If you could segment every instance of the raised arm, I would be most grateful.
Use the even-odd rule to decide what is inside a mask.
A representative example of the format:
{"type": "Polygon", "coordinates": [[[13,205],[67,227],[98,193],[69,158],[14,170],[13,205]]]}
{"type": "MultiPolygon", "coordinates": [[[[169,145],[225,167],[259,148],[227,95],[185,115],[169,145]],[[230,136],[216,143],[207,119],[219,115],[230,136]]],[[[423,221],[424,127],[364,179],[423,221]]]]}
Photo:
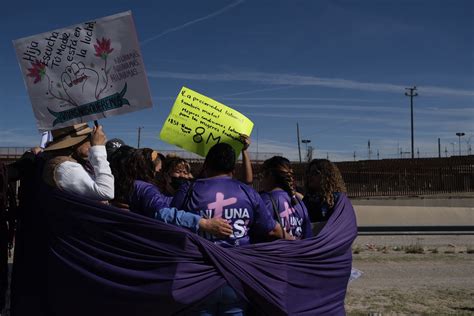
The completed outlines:
{"type": "Polygon", "coordinates": [[[251,143],[250,137],[246,135],[242,134],[240,134],[240,141],[241,141],[243,145],[242,152],[242,172],[240,181],[250,185],[253,183],[253,171],[250,158],[248,151],[248,149],[251,143]]]}
{"type": "Polygon", "coordinates": [[[105,147],[106,136],[101,127],[103,126],[95,127],[91,139],[91,146],[89,152],[89,161],[94,171],[94,177],[91,176],[80,164],[68,161],[61,163],[57,168],[55,174],[59,188],[65,191],[80,195],[94,200],[105,201],[114,199],[114,179],[107,158],[105,147]]]}

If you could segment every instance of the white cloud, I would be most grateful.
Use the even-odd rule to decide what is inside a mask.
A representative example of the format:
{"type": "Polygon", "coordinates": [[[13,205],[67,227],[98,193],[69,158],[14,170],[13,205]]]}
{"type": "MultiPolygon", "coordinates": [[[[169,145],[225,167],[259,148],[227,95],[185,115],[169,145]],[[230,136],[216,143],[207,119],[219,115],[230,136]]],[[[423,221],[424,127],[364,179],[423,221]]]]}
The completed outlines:
{"type": "MultiPolygon", "coordinates": [[[[216,81],[243,81],[261,84],[299,86],[321,86],[330,88],[351,89],[365,91],[383,92],[400,93],[405,92],[405,88],[410,85],[401,85],[386,83],[377,83],[361,82],[352,80],[333,78],[325,78],[313,76],[255,72],[243,72],[212,74],[198,74],[190,73],[168,72],[164,71],[160,72],[152,71],[148,73],[149,77],[154,78],[182,79],[191,80],[216,81]]],[[[428,96],[453,96],[474,97],[474,90],[457,89],[444,87],[428,86],[418,86],[418,93],[428,96]]]]}
{"type": "Polygon", "coordinates": [[[170,33],[183,29],[192,25],[206,20],[217,16],[237,6],[244,2],[244,0],[239,0],[226,6],[225,7],[211,13],[202,17],[195,19],[178,26],[167,29],[164,31],[158,34],[148,38],[144,40],[140,43],[142,46],[163,36],[170,33]]]}

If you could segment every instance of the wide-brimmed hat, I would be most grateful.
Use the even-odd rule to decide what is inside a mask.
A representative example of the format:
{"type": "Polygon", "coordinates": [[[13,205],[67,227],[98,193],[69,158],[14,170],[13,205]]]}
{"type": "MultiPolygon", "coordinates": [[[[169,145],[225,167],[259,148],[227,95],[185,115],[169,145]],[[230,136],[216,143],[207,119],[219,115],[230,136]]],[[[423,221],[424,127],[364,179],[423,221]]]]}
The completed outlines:
{"type": "Polygon", "coordinates": [[[68,148],[78,144],[86,140],[93,130],[89,127],[87,123],[78,124],[54,130],[51,131],[53,137],[53,141],[49,143],[43,151],[49,151],[68,148]]]}

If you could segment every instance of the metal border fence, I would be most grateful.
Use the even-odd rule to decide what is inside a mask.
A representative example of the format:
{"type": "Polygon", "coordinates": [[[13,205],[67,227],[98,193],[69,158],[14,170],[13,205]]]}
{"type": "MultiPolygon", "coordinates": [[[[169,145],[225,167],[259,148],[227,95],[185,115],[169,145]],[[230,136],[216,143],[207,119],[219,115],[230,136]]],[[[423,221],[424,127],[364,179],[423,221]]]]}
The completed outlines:
{"type": "MultiPolygon", "coordinates": [[[[390,159],[341,162],[335,162],[341,172],[347,187],[349,196],[354,197],[423,195],[474,192],[474,155],[443,158],[390,159]]],[[[279,154],[262,152],[256,155],[252,152],[250,156],[253,162],[254,178],[254,188],[260,190],[259,176],[260,166],[263,160],[279,154]]],[[[9,162],[18,159],[30,147],[0,147],[0,160],[9,162]]],[[[178,150],[179,151],[161,151],[165,154],[175,154],[187,159],[192,163],[192,169],[195,176],[200,172],[203,161],[201,157],[178,150]]],[[[304,182],[306,163],[293,163],[297,185],[302,189],[304,182]]],[[[241,164],[237,163],[236,175],[241,174],[241,164]]]]}
{"type": "MultiPolygon", "coordinates": [[[[460,157],[438,158],[403,159],[372,160],[349,162],[335,162],[340,170],[347,187],[349,197],[394,196],[410,196],[474,192],[474,156],[458,156],[460,157]]],[[[298,187],[303,191],[306,163],[293,163],[295,178],[298,187]]],[[[254,179],[254,188],[260,190],[259,175],[261,163],[253,163],[254,179]]],[[[193,171],[200,172],[202,163],[193,163],[193,171]]],[[[236,175],[240,175],[242,165],[238,164],[236,170],[236,175]]]]}
{"type": "Polygon", "coordinates": [[[421,195],[453,193],[470,192],[474,192],[474,156],[457,156],[459,157],[439,158],[401,159],[374,161],[346,162],[336,163],[340,170],[346,183],[349,194],[354,197],[375,196],[398,196],[421,195]]]}

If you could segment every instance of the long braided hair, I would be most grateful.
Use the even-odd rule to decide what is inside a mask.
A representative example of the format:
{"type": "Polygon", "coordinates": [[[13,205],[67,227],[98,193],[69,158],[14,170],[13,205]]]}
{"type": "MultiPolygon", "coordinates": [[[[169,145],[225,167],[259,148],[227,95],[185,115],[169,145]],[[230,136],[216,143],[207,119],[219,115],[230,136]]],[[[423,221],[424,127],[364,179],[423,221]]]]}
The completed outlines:
{"type": "Polygon", "coordinates": [[[296,198],[296,189],[294,177],[294,173],[289,160],[286,158],[279,156],[275,156],[263,162],[262,168],[265,173],[272,176],[275,182],[275,185],[282,188],[290,196],[292,205],[295,205],[299,202],[296,198]]]}
{"type": "Polygon", "coordinates": [[[333,207],[335,202],[333,193],[338,192],[347,192],[346,186],[341,174],[337,166],[333,163],[326,159],[313,159],[308,165],[305,172],[306,176],[305,183],[306,194],[313,194],[318,196],[323,203],[326,202],[331,209],[333,207]],[[321,176],[320,189],[316,191],[310,188],[309,181],[310,173],[311,169],[315,169],[321,176]]]}

